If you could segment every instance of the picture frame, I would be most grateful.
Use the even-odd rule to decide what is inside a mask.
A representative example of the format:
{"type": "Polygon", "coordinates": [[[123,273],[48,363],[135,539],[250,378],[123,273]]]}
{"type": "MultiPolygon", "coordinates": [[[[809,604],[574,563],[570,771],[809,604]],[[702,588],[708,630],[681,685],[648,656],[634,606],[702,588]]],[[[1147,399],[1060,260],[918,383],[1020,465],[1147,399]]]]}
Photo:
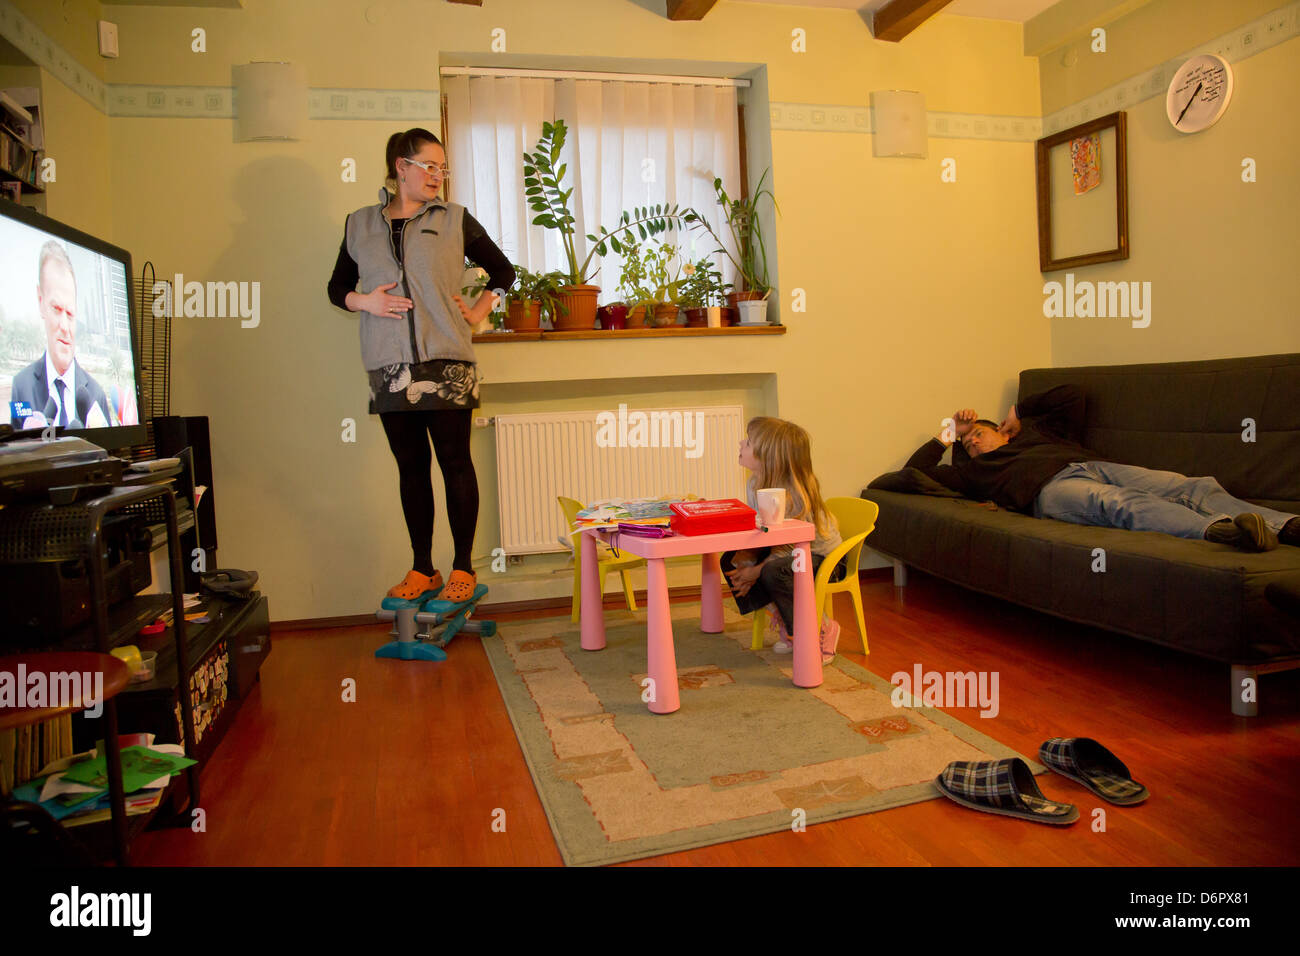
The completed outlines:
{"type": "Polygon", "coordinates": [[[1047,272],[1125,259],[1130,255],[1128,221],[1126,112],[1118,111],[1036,140],[1035,148],[1040,271],[1047,272]],[[1100,139],[1099,162],[1100,177],[1087,192],[1075,196],[1071,176],[1071,142],[1095,135],[1100,139]]]}

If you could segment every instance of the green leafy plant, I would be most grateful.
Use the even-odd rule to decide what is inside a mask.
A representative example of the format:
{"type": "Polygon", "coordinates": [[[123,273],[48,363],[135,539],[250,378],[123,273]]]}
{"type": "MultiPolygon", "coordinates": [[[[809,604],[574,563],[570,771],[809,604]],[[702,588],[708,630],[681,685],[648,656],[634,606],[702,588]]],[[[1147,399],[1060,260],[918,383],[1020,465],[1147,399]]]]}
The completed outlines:
{"type": "Polygon", "coordinates": [[[721,305],[726,292],[733,287],[731,283],[724,283],[722,273],[715,269],[711,260],[706,257],[693,264],[687,264],[683,269],[686,276],[681,287],[677,303],[685,310],[706,308],[721,305]]]}
{"type": "Polygon", "coordinates": [[[674,204],[640,207],[624,211],[611,231],[600,225],[599,234],[587,234],[591,247],[585,259],[579,260],[574,239],[576,221],[568,206],[574,188],[562,188],[568,165],[562,163],[557,167],[567,133],[566,123],[561,121],[543,123],[543,132],[532,153],[524,153],[524,180],[526,196],[532,211],[537,213],[532,223],[556,230],[560,233],[568,265],[567,279],[569,285],[587,285],[599,269],[598,264],[593,269],[593,258],[605,256],[610,249],[620,254],[624,245],[634,243],[638,235],[642,241],[686,223],[699,222],[698,213],[674,204]]]}
{"type": "Polygon", "coordinates": [[[515,285],[505,293],[506,302],[521,302],[536,301],[540,303],[542,314],[551,318],[553,324],[555,316],[568,313],[568,308],[564,305],[562,288],[567,282],[567,278],[562,272],[535,273],[520,265],[514,265],[517,277],[515,285]]]}
{"type": "MultiPolygon", "coordinates": [[[[486,288],[488,277],[484,270],[478,268],[478,276],[473,284],[462,287],[461,294],[467,305],[471,305],[486,288]]],[[[493,328],[501,328],[505,314],[505,300],[495,302],[494,308],[488,316],[493,328]]],[[[466,259],[466,268],[476,268],[466,259]]]]}
{"type": "Polygon", "coordinates": [[[686,280],[682,277],[677,247],[671,244],[659,243],[642,248],[638,242],[623,248],[624,264],[620,289],[628,306],[634,308],[642,305],[652,311],[655,306],[676,303],[686,280]]]}
{"type": "Polygon", "coordinates": [[[765,299],[770,292],[766,252],[758,215],[759,202],[765,197],[771,200],[774,209],[779,212],[773,192],[763,185],[770,169],[763,173],[752,196],[740,199],[731,199],[724,189],[720,178],[715,178],[714,187],[718,203],[724,207],[726,225],[738,255],[733,255],[707,221],[698,215],[694,221],[697,228],[703,228],[718,244],[718,251],[726,255],[735,266],[747,290],[761,293],[765,299]]]}

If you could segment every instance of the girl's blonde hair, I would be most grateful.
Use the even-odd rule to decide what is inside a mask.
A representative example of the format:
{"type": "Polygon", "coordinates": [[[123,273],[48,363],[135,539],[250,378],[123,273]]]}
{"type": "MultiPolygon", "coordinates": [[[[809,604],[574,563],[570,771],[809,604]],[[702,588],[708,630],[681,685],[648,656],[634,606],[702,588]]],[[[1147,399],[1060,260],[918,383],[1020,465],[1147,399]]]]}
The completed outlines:
{"type": "Polygon", "coordinates": [[[834,518],[828,513],[820,491],[820,487],[811,465],[810,441],[807,431],[799,425],[782,419],[759,416],[747,422],[746,429],[752,452],[760,465],[752,479],[755,489],[782,487],[788,490],[794,500],[788,502],[788,518],[813,522],[819,535],[826,535],[835,525],[834,518]]]}

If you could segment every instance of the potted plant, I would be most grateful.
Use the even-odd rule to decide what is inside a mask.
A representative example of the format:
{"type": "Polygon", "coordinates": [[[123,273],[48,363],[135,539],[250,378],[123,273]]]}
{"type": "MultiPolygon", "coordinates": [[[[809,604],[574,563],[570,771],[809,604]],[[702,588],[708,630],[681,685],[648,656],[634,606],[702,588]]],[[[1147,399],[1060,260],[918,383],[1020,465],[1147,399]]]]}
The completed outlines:
{"type": "Polygon", "coordinates": [[[681,288],[678,305],[684,310],[687,327],[721,327],[723,323],[722,301],[727,290],[732,288],[731,283],[724,284],[721,272],[715,269],[711,260],[706,257],[696,263],[683,266],[686,277],[681,288]]]}
{"type": "Polygon", "coordinates": [[[618,291],[621,297],[621,304],[625,311],[625,324],[627,328],[640,328],[645,326],[646,304],[650,295],[644,288],[646,281],[646,270],[640,243],[635,241],[622,244],[620,250],[623,261],[618,291]]]}
{"type": "Polygon", "coordinates": [[[697,215],[694,221],[697,227],[702,228],[718,243],[718,251],[728,256],[739,274],[744,289],[728,294],[728,300],[733,307],[745,301],[762,302],[762,306],[748,306],[742,312],[742,324],[759,324],[766,321],[766,302],[771,292],[768,277],[766,252],[758,215],[759,202],[765,197],[771,200],[774,208],[779,212],[774,193],[763,185],[770,170],[765,170],[752,196],[740,199],[731,199],[724,189],[720,178],[715,178],[714,187],[718,202],[724,209],[726,224],[737,255],[733,255],[705,219],[697,215]],[[744,312],[748,312],[757,319],[750,319],[744,312]]]}
{"type": "Polygon", "coordinates": [[[568,129],[563,121],[543,123],[543,133],[532,153],[524,153],[525,191],[529,204],[536,215],[532,223],[556,230],[560,233],[567,261],[565,294],[566,316],[556,328],[587,329],[594,328],[599,286],[589,284],[598,269],[592,261],[610,251],[621,252],[623,244],[635,242],[634,228],[642,240],[674,228],[681,223],[694,223],[699,217],[693,210],[660,204],[624,211],[612,231],[600,226],[599,234],[587,234],[591,247],[585,259],[579,260],[574,240],[575,220],[567,204],[574,190],[562,188],[567,165],[557,166],[568,129]]]}
{"type": "Polygon", "coordinates": [[[515,284],[506,294],[506,328],[519,330],[540,329],[542,315],[549,317],[554,327],[557,323],[557,318],[565,312],[564,296],[561,290],[566,280],[563,274],[557,271],[539,274],[531,272],[526,267],[515,265],[517,279],[515,284]]]}
{"type": "Polygon", "coordinates": [[[680,275],[680,265],[677,261],[677,247],[662,243],[649,246],[642,253],[638,247],[633,249],[640,267],[633,266],[630,275],[641,277],[633,284],[628,284],[629,264],[625,258],[624,279],[629,308],[643,310],[647,324],[657,327],[666,327],[676,324],[678,309],[677,300],[685,280],[680,275]]]}
{"type": "MultiPolygon", "coordinates": [[[[470,301],[474,300],[483,292],[486,287],[488,277],[486,271],[471,264],[466,260],[466,271],[463,275],[462,281],[468,281],[472,279],[471,283],[462,287],[461,294],[470,301]]],[[[494,305],[489,317],[483,321],[494,330],[499,330],[506,316],[505,307],[505,302],[498,298],[494,298],[494,305]]],[[[474,329],[475,332],[486,331],[486,327],[482,324],[474,329]]]]}

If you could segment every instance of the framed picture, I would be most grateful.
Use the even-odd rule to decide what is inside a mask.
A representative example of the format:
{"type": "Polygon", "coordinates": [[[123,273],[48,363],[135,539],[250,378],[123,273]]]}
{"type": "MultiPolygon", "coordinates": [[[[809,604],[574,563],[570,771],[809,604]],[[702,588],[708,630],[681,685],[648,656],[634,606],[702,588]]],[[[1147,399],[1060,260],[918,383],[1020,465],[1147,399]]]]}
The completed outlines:
{"type": "Polygon", "coordinates": [[[1040,271],[1045,272],[1129,258],[1127,203],[1126,113],[1119,111],[1037,140],[1036,145],[1037,200],[1040,271]]]}

